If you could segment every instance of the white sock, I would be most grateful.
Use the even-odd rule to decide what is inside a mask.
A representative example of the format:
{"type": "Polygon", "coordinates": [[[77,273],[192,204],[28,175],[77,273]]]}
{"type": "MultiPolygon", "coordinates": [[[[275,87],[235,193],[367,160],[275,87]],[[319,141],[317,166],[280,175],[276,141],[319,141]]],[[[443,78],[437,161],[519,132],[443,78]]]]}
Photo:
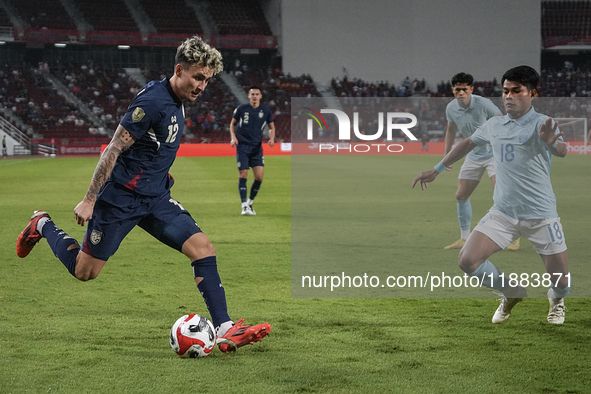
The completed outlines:
{"type": "Polygon", "coordinates": [[[36,229],[41,235],[42,233],[42,229],[45,224],[48,220],[51,220],[47,217],[41,217],[37,223],[36,228],[36,229]]]}
{"type": "Polygon", "coordinates": [[[467,240],[470,234],[470,230],[469,229],[465,230],[461,229],[461,237],[462,239],[467,240]]]}
{"type": "Polygon", "coordinates": [[[253,206],[253,200],[249,199],[248,198],[247,205],[251,206],[252,204],[253,206]]]}
{"type": "Polygon", "coordinates": [[[222,337],[233,325],[234,323],[230,320],[223,323],[216,329],[217,335],[218,337],[222,337]]]}
{"type": "Polygon", "coordinates": [[[248,206],[247,202],[242,202],[242,208],[247,207],[248,206]]]}

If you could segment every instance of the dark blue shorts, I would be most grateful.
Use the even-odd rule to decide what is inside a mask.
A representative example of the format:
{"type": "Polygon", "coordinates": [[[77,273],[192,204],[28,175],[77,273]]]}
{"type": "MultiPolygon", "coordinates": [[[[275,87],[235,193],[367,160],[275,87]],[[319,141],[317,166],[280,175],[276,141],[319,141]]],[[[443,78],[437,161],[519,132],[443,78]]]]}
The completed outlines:
{"type": "Polygon", "coordinates": [[[161,242],[179,251],[186,240],[201,230],[197,224],[181,204],[171,198],[169,192],[160,196],[144,196],[134,192],[112,181],[108,181],[102,188],[95,205],[92,219],[88,223],[82,246],[83,251],[98,259],[105,261],[115,253],[123,239],[134,227],[138,225],[161,242]]]}
{"type": "Polygon", "coordinates": [[[264,166],[264,159],[262,145],[260,144],[255,146],[238,143],[236,146],[237,150],[236,155],[237,164],[239,170],[247,170],[252,167],[260,166],[264,166]]]}

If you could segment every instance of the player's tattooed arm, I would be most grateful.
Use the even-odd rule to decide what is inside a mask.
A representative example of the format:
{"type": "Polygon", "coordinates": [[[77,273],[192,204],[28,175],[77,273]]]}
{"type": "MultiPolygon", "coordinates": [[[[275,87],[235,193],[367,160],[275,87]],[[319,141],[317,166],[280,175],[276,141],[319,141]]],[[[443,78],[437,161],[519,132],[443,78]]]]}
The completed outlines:
{"type": "Polygon", "coordinates": [[[120,154],[131,146],[137,140],[125,129],[119,125],[110,143],[103,153],[96,167],[88,190],[84,198],[74,209],[75,217],[78,224],[83,226],[92,217],[95,203],[100,189],[109,177],[120,154]]]}
{"type": "Polygon", "coordinates": [[[111,141],[101,156],[93,175],[92,180],[85,198],[93,202],[95,201],[101,188],[109,177],[118,158],[121,153],[129,148],[136,140],[126,129],[119,125],[111,141]]]}

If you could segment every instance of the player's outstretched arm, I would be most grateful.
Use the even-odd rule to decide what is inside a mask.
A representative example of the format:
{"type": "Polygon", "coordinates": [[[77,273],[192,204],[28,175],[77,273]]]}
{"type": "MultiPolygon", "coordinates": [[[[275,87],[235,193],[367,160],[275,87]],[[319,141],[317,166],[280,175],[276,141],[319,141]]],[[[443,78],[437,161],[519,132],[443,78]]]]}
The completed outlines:
{"type": "Polygon", "coordinates": [[[434,167],[433,169],[426,171],[422,172],[414,178],[412,186],[413,189],[418,181],[419,183],[420,181],[421,189],[424,190],[428,187],[428,183],[429,183],[435,180],[435,179],[439,173],[434,167]]]}
{"type": "Polygon", "coordinates": [[[445,156],[443,160],[430,170],[422,172],[414,178],[411,188],[412,187],[413,189],[417,182],[420,182],[421,188],[423,191],[428,187],[428,183],[434,181],[438,174],[444,171],[448,167],[468,154],[476,145],[470,137],[463,140],[445,156]]]}
{"type": "Polygon", "coordinates": [[[552,118],[548,118],[544,124],[540,127],[539,134],[540,138],[549,146],[551,151],[553,155],[560,157],[564,157],[567,153],[567,149],[566,145],[563,141],[559,139],[563,134],[563,132],[556,133],[558,126],[558,122],[553,122],[552,118]]]}
{"type": "Polygon", "coordinates": [[[92,216],[95,202],[101,188],[109,177],[120,154],[131,146],[135,142],[135,138],[122,126],[118,125],[117,129],[111,141],[101,156],[95,170],[88,190],[82,201],[75,207],[74,211],[77,223],[83,227],[92,216]]]}

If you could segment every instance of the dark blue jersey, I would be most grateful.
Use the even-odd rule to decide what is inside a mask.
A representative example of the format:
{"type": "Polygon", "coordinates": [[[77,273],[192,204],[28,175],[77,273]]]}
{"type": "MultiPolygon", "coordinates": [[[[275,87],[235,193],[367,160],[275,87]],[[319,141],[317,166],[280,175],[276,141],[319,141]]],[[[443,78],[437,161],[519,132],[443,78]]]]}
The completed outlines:
{"type": "Polygon", "coordinates": [[[233,118],[237,120],[237,128],[235,132],[236,137],[240,144],[255,145],[261,144],[263,131],[265,126],[273,122],[273,117],[270,108],[264,105],[260,105],[256,108],[254,108],[249,104],[244,104],[237,107],[234,112],[233,118]]]}
{"type": "Polygon", "coordinates": [[[161,195],[171,188],[174,182],[168,172],[174,161],[179,147],[184,125],[184,107],[172,89],[167,78],[160,81],[151,81],[137,94],[119,124],[137,139],[129,149],[120,155],[111,174],[112,180],[142,195],[153,196],[161,195]]]}

